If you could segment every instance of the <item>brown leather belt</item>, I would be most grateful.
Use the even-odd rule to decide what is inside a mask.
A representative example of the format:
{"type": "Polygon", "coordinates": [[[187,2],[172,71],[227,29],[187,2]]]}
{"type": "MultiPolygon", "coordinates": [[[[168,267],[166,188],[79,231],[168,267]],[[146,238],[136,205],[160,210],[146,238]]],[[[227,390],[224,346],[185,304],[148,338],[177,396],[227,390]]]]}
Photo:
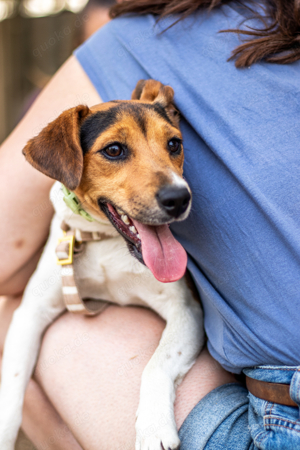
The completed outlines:
{"type": "Polygon", "coordinates": [[[248,391],[256,397],[266,401],[283,405],[288,406],[298,407],[297,403],[292,400],[289,393],[290,385],[286,384],[272,383],[254,379],[246,376],[246,384],[248,391]]]}

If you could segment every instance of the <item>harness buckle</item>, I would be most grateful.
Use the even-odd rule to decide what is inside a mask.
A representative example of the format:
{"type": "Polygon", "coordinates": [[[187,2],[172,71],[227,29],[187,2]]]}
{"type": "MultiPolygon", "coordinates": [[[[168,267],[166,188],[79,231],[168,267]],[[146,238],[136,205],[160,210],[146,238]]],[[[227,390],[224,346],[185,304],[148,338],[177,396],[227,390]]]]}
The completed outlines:
{"type": "Polygon", "coordinates": [[[63,242],[65,242],[69,244],[68,249],[68,257],[64,259],[59,259],[57,256],[57,264],[60,265],[66,265],[73,264],[73,257],[75,240],[75,236],[73,235],[66,235],[61,238],[58,239],[58,245],[62,243],[63,242]]]}

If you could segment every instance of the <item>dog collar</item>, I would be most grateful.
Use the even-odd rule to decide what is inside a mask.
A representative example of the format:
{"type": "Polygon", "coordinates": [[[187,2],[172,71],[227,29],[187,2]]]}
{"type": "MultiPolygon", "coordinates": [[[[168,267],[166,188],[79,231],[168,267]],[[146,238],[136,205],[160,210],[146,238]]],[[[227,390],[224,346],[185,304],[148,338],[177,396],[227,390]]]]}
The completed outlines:
{"type": "Polygon", "coordinates": [[[63,199],[66,204],[74,213],[79,215],[81,216],[90,222],[93,222],[95,219],[92,218],[91,215],[82,208],[79,201],[77,197],[74,193],[70,191],[62,184],[62,190],[64,195],[63,199]]]}

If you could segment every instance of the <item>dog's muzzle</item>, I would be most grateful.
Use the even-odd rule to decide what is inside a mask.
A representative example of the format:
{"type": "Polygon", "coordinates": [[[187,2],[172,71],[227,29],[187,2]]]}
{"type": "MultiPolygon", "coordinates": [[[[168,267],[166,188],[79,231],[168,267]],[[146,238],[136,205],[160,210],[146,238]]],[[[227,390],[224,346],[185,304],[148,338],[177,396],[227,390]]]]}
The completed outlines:
{"type": "Polygon", "coordinates": [[[187,209],[189,205],[191,199],[191,195],[186,187],[175,187],[167,186],[169,187],[164,187],[157,193],[156,197],[159,204],[162,209],[171,217],[176,219],[182,215],[187,209]]]}

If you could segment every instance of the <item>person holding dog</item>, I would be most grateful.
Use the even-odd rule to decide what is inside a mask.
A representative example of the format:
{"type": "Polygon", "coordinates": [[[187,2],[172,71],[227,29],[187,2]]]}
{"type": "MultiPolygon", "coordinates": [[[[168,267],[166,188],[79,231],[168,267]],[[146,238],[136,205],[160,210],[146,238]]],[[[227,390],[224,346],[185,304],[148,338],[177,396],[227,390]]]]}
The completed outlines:
{"type": "MultiPolygon", "coordinates": [[[[141,0],[125,2],[112,8],[113,20],[76,51],[50,82],[21,123],[4,144],[0,156],[2,221],[0,225],[4,258],[1,264],[0,294],[19,297],[37,263],[47,234],[52,211],[47,200],[52,181],[25,165],[21,152],[28,139],[53,119],[54,114],[73,105],[81,91],[90,105],[113,99],[128,99],[138,79],[154,78],[174,88],[176,106],[180,109],[185,151],[185,176],[193,191],[193,209],[188,219],[171,229],[188,252],[190,270],[202,300],[208,344],[178,389],[175,410],[182,450],[199,449],[292,449],[300,445],[299,428],[300,381],[299,372],[298,305],[300,253],[299,244],[299,196],[298,179],[300,162],[297,150],[300,134],[297,118],[299,112],[300,6],[295,0],[268,0],[256,2],[194,1],[159,2],[141,0]],[[235,378],[242,373],[246,376],[248,389],[235,378]]],[[[24,414],[24,430],[39,447],[59,429],[66,430],[49,445],[58,448],[134,448],[134,415],[138,400],[140,374],[159,340],[163,327],[162,321],[149,310],[111,306],[101,315],[91,320],[65,314],[51,326],[45,336],[34,380],[29,388],[24,414]],[[88,336],[92,344],[78,346],[68,357],[52,359],[55,350],[64,348],[78,336],[88,336]]],[[[3,332],[19,299],[14,298],[2,303],[3,332]]]]}

